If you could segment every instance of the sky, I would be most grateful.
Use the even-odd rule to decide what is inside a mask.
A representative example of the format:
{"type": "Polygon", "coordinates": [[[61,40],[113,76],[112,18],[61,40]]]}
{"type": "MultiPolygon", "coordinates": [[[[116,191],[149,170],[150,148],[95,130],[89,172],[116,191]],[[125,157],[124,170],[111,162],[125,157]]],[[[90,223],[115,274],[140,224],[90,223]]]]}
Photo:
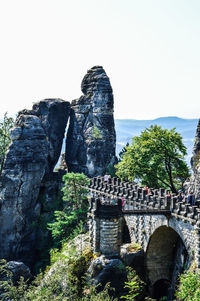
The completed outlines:
{"type": "Polygon", "coordinates": [[[12,115],[25,108],[30,109],[33,103],[46,98],[60,98],[69,101],[80,97],[82,93],[80,88],[82,79],[85,74],[92,66],[99,65],[103,66],[110,79],[113,88],[115,107],[115,118],[122,119],[152,119],[165,116],[178,116],[184,118],[200,118],[200,0],[16,0],[0,0],[0,117],[6,112],[12,115]]]}

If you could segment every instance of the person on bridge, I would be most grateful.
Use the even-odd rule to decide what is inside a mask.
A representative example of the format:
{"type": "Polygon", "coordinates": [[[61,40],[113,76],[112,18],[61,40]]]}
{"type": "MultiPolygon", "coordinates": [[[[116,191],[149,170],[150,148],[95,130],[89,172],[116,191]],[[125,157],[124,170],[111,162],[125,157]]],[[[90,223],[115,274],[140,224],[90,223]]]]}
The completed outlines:
{"type": "Polygon", "coordinates": [[[112,205],[116,205],[116,201],[114,196],[112,196],[112,204],[111,202],[112,205]]]}
{"type": "Polygon", "coordinates": [[[195,205],[195,194],[194,196],[193,191],[190,191],[190,192],[187,198],[187,202],[191,205],[193,205],[191,206],[195,205]]]}
{"type": "Polygon", "coordinates": [[[178,194],[177,198],[178,202],[184,202],[185,200],[185,196],[182,191],[183,190],[179,190],[178,193],[178,194]]]}
{"type": "Polygon", "coordinates": [[[146,185],[143,189],[144,189],[145,193],[145,195],[148,195],[149,189],[146,185]]]}
{"type": "Polygon", "coordinates": [[[109,176],[107,173],[104,175],[104,182],[107,183],[109,176]]]}
{"type": "Polygon", "coordinates": [[[167,191],[167,195],[171,200],[172,196],[172,195],[168,189],[167,191]]]}
{"type": "Polygon", "coordinates": [[[148,195],[153,196],[154,194],[154,193],[150,187],[148,190],[148,195]]]}

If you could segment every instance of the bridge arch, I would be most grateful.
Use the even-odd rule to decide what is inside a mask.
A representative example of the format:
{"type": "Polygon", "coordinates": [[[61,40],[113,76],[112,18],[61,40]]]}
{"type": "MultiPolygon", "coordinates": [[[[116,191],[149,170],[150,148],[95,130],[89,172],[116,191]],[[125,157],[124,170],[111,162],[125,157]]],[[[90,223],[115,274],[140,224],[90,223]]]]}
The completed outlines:
{"type": "Polygon", "coordinates": [[[145,264],[147,279],[150,285],[152,296],[157,298],[158,290],[166,292],[168,288],[173,290],[173,281],[176,282],[178,273],[182,271],[188,257],[188,253],[185,246],[183,241],[179,234],[172,228],[164,225],[157,228],[150,237],[148,243],[146,251],[145,264]]]}
{"type": "Polygon", "coordinates": [[[126,222],[126,221],[123,217],[121,227],[121,242],[122,244],[131,243],[131,237],[129,228],[127,223],[126,222]]]}

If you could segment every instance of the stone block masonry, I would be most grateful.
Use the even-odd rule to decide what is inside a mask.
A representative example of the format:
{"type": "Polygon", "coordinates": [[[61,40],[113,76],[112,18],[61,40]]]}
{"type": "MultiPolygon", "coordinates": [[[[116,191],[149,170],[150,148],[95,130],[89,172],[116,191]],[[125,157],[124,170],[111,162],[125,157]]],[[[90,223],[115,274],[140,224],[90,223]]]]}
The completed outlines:
{"type": "Polygon", "coordinates": [[[194,260],[197,267],[200,268],[200,240],[199,205],[192,206],[182,202],[178,202],[175,194],[170,199],[167,191],[163,189],[153,191],[153,196],[146,195],[145,190],[134,183],[122,182],[118,178],[113,178],[110,183],[105,183],[102,177],[92,178],[90,185],[90,193],[94,197],[92,201],[93,207],[90,214],[90,223],[92,231],[90,232],[93,250],[109,256],[114,256],[119,253],[120,246],[123,245],[125,229],[127,226],[131,242],[140,244],[145,252],[145,265],[147,272],[148,280],[152,286],[160,279],[166,279],[170,281],[172,272],[173,261],[177,246],[182,246],[182,262],[181,269],[188,262],[194,260]],[[117,205],[111,205],[112,198],[120,200],[124,195],[126,205],[122,208],[120,201],[117,205]],[[106,200],[105,205],[101,200],[106,200]],[[99,232],[96,235],[95,231],[99,232]]]}

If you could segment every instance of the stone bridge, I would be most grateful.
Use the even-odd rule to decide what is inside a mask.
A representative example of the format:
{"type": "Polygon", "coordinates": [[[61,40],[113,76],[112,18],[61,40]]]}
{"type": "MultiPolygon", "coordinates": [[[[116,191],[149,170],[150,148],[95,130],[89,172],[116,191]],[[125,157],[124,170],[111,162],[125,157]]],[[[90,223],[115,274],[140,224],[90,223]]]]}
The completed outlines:
{"type": "Polygon", "coordinates": [[[176,195],[169,195],[169,191],[164,189],[153,190],[153,195],[147,195],[145,189],[133,183],[120,181],[118,178],[112,178],[110,183],[105,183],[102,177],[91,178],[90,187],[91,200],[89,213],[90,225],[90,238],[92,247],[95,252],[100,252],[108,256],[118,256],[122,245],[126,243],[137,243],[141,245],[144,251],[145,257],[145,266],[148,276],[148,281],[152,286],[158,281],[164,279],[171,281],[175,263],[174,259],[178,251],[179,246],[182,245],[182,252],[179,256],[182,266],[187,262],[194,260],[196,267],[200,268],[200,208],[198,200],[194,207],[184,202],[178,202],[176,195]],[[122,206],[121,196],[125,197],[125,204],[122,206]],[[112,205],[113,198],[117,200],[117,205],[112,205]]]}

